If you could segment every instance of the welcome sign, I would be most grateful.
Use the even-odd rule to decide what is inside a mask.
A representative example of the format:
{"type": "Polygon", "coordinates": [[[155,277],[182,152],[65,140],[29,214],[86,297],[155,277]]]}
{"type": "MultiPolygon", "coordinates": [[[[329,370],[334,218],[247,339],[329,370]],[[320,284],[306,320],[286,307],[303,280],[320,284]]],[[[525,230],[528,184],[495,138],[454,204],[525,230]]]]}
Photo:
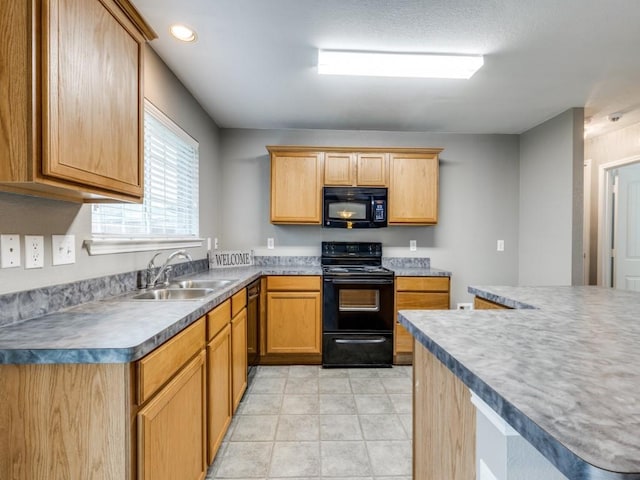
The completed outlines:
{"type": "Polygon", "coordinates": [[[210,268],[220,268],[239,267],[250,266],[254,264],[253,259],[253,251],[215,251],[211,253],[210,264],[210,268]]]}

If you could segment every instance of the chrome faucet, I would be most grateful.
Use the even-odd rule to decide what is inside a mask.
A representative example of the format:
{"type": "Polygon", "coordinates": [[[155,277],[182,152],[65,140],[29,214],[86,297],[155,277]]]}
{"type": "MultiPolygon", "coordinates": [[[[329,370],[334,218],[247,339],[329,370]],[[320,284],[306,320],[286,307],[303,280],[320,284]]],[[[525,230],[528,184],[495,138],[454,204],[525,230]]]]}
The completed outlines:
{"type": "Polygon", "coordinates": [[[147,288],[151,287],[155,287],[160,279],[165,276],[164,284],[169,284],[169,274],[172,267],[168,264],[176,257],[181,257],[186,259],[191,262],[193,261],[192,256],[184,250],[178,250],[171,253],[167,258],[154,277],[153,272],[155,265],[154,260],[163,252],[156,253],[150,261],[147,267],[147,288]]]}

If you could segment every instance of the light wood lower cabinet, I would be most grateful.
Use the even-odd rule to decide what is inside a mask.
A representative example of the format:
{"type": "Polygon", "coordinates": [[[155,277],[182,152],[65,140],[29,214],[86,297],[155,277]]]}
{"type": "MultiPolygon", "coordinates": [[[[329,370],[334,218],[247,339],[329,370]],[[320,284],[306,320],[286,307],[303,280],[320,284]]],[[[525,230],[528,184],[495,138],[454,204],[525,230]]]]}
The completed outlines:
{"type": "Polygon", "coordinates": [[[322,279],[318,276],[272,276],[267,278],[267,308],[266,355],[290,355],[292,360],[297,355],[305,355],[312,354],[319,362],[321,351],[321,297],[320,288],[322,279]]]}
{"type": "Polygon", "coordinates": [[[231,326],[227,318],[227,323],[215,336],[207,347],[207,387],[208,391],[207,404],[207,464],[212,463],[231,421],[232,416],[231,393],[231,326]]]}
{"type": "Polygon", "coordinates": [[[509,307],[503,305],[498,303],[494,302],[478,297],[474,297],[474,309],[509,309],[509,307]]]}
{"type": "Polygon", "coordinates": [[[133,478],[130,462],[132,401],[130,386],[132,371],[129,364],[50,364],[19,365],[1,364],[0,369],[0,479],[29,480],[107,479],[122,480],[133,478]]]}
{"type": "Polygon", "coordinates": [[[394,353],[394,364],[410,364],[412,360],[413,342],[413,337],[397,320],[399,310],[448,310],[450,302],[450,277],[395,277],[396,293],[395,297],[396,307],[395,312],[394,353]]]}
{"type": "Polygon", "coordinates": [[[413,458],[413,478],[424,480],[476,480],[475,457],[476,411],[470,400],[470,393],[467,387],[419,342],[415,342],[413,375],[414,389],[413,458]]]}
{"type": "Polygon", "coordinates": [[[231,301],[232,305],[231,338],[232,384],[231,390],[232,398],[232,410],[234,414],[247,387],[248,360],[247,357],[247,328],[246,289],[243,289],[232,297],[231,301]]]}
{"type": "Polygon", "coordinates": [[[138,413],[138,459],[139,469],[138,480],[174,480],[178,478],[186,480],[201,480],[206,476],[205,446],[205,354],[203,350],[165,387],[146,405],[138,413]]]}

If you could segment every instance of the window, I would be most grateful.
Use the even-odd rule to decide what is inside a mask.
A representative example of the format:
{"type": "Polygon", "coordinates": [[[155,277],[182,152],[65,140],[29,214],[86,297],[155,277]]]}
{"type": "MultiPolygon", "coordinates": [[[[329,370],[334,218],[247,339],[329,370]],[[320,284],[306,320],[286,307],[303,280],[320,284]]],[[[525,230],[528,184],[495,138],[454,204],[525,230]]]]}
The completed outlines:
{"type": "MultiPolygon", "coordinates": [[[[94,238],[89,243],[97,244],[102,239],[135,239],[138,245],[141,239],[147,239],[150,244],[156,240],[197,238],[199,230],[198,188],[199,184],[198,171],[199,159],[197,142],[149,102],[145,100],[144,123],[144,204],[92,204],[92,233],[94,238]]],[[[133,250],[143,250],[146,248],[137,248],[133,250]]]]}

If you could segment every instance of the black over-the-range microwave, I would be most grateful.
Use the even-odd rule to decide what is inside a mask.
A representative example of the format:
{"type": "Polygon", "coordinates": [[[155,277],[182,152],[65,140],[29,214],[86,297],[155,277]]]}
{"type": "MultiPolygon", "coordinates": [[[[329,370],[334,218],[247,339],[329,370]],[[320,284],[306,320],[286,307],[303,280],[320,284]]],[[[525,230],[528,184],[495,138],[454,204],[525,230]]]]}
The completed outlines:
{"type": "Polygon", "coordinates": [[[356,187],[323,187],[323,226],[329,228],[378,228],[387,226],[387,188],[356,187]]]}

